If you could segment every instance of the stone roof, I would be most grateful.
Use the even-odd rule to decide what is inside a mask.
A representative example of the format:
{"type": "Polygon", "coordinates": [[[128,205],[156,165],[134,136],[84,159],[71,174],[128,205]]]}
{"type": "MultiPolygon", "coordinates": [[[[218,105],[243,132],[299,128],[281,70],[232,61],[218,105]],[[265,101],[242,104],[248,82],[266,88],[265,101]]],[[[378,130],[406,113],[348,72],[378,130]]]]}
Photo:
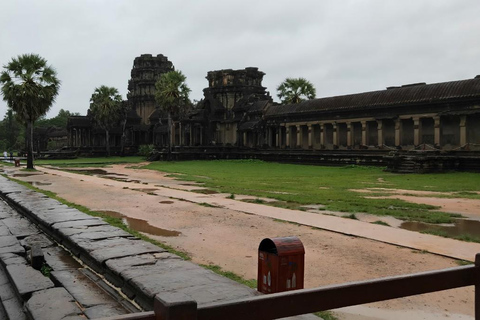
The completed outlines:
{"type": "Polygon", "coordinates": [[[307,100],[297,104],[271,106],[266,112],[266,116],[273,116],[296,115],[320,112],[360,110],[379,108],[413,105],[427,103],[443,102],[453,99],[457,99],[480,98],[480,76],[474,79],[470,79],[443,83],[429,84],[421,83],[396,87],[390,87],[385,90],[346,95],[307,100]]]}
{"type": "Polygon", "coordinates": [[[92,124],[90,117],[86,116],[70,116],[68,119],[68,126],[71,127],[90,127],[92,124]]]}
{"type": "Polygon", "coordinates": [[[255,120],[251,120],[243,123],[239,125],[238,130],[241,131],[247,131],[255,129],[259,124],[261,121],[261,119],[257,119],[255,120]]]}

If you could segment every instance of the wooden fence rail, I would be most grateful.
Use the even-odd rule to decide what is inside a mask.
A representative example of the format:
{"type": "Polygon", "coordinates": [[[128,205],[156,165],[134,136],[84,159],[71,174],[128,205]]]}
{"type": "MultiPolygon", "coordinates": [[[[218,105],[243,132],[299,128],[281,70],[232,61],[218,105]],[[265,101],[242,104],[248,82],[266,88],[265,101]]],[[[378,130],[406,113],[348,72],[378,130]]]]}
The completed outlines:
{"type": "Polygon", "coordinates": [[[157,296],[154,302],[154,312],[144,312],[142,317],[137,317],[142,314],[133,314],[108,318],[103,320],[218,320],[222,319],[238,320],[242,319],[259,320],[274,319],[333,309],[433,292],[475,285],[475,319],[480,320],[480,254],[476,254],[475,265],[470,265],[446,269],[392,277],[334,285],[311,289],[306,289],[252,297],[237,300],[198,307],[196,302],[181,294],[172,294],[157,296]]]}

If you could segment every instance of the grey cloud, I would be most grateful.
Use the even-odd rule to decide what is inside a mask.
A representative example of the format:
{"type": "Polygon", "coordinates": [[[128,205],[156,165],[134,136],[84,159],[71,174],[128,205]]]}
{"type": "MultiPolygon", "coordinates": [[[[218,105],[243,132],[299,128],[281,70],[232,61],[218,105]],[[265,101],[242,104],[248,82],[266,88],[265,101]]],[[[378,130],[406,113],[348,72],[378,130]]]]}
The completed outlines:
{"type": "MultiPolygon", "coordinates": [[[[85,114],[94,88],[102,84],[117,87],[125,98],[133,59],[142,53],[165,54],[187,77],[187,82],[192,89],[192,98],[200,99],[207,84],[205,77],[208,71],[228,68],[237,69],[254,66],[265,72],[264,84],[275,98],[275,88],[287,77],[305,77],[315,84],[319,97],[382,89],[387,86],[415,82],[439,82],[472,77],[480,73],[479,19],[480,3],[475,0],[361,1],[269,0],[265,1],[175,0],[106,1],[18,0],[3,2],[0,14],[0,64],[4,65],[13,57],[24,53],[35,52],[46,58],[57,70],[62,83],[61,93],[48,116],[55,116],[61,108],[85,114]]],[[[0,101],[0,118],[5,114],[6,104],[0,101]]]]}

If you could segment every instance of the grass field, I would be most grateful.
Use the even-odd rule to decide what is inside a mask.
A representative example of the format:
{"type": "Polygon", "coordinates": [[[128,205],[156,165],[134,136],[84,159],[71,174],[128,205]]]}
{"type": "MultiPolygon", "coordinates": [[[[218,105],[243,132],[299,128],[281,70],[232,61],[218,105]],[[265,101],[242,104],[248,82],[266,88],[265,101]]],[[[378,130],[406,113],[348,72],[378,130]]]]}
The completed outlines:
{"type": "Polygon", "coordinates": [[[343,167],[329,167],[283,164],[249,160],[233,160],[227,161],[210,161],[160,162],[149,163],[144,168],[172,173],[177,178],[183,180],[201,182],[208,188],[234,195],[239,194],[273,198],[283,202],[286,206],[293,204],[322,204],[328,210],[352,213],[363,212],[380,216],[385,215],[393,216],[403,220],[419,221],[433,223],[451,223],[456,215],[435,211],[436,207],[428,205],[416,204],[394,199],[365,199],[362,195],[349,189],[380,188],[451,192],[458,192],[458,197],[479,197],[474,192],[480,190],[480,174],[459,172],[439,174],[413,174],[403,175],[384,172],[382,168],[353,166],[343,167]]]}

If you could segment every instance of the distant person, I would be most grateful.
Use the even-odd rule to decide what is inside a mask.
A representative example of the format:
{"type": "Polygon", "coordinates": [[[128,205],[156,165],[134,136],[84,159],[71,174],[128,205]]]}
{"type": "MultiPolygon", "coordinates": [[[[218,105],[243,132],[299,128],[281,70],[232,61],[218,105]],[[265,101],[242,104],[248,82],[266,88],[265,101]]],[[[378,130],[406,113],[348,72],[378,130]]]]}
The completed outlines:
{"type": "Polygon", "coordinates": [[[7,160],[8,160],[8,155],[7,151],[4,151],[3,156],[4,154],[4,159],[7,160]]]}
{"type": "Polygon", "coordinates": [[[13,161],[13,153],[11,150],[10,155],[10,160],[13,161]]]}

